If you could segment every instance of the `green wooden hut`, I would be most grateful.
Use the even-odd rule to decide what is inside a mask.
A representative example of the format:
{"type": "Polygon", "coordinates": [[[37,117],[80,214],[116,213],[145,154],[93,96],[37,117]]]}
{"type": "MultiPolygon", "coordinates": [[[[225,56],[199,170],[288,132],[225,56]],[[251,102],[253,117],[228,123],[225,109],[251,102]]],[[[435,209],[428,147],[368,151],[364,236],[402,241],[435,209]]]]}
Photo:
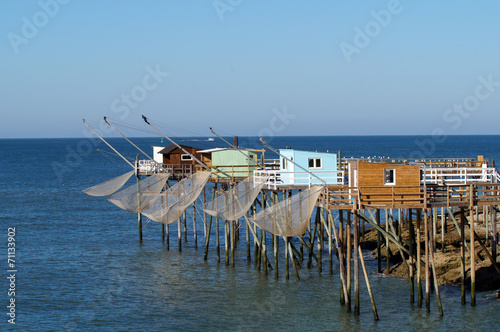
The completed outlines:
{"type": "Polygon", "coordinates": [[[213,149],[198,151],[200,153],[211,153],[211,158],[212,178],[223,179],[240,179],[249,177],[253,175],[253,171],[259,168],[258,164],[263,157],[264,150],[244,149],[217,148],[213,149]]]}

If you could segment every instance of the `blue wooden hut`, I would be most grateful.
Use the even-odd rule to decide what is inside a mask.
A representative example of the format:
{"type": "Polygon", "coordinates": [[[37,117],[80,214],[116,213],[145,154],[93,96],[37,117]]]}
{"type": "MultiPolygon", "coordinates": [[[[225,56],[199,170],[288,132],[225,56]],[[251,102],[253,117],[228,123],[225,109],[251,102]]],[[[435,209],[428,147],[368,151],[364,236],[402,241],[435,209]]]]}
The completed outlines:
{"type": "Polygon", "coordinates": [[[317,178],[295,165],[295,163],[320,178],[328,184],[337,184],[342,182],[340,174],[338,172],[338,162],[336,153],[315,152],[290,149],[281,149],[280,154],[294,162],[293,163],[282,157],[280,159],[280,177],[283,184],[297,185],[312,184],[321,184],[322,182],[317,178]]]}

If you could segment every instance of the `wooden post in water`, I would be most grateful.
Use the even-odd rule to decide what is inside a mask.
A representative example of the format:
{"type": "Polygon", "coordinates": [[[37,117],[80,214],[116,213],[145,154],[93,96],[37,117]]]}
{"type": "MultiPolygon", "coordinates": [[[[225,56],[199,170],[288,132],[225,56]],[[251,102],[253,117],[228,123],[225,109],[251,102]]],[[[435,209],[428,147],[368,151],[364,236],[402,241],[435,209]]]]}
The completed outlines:
{"type": "Polygon", "coordinates": [[[354,281],[355,295],[354,314],[358,316],[360,312],[359,289],[359,232],[359,220],[357,210],[353,210],[354,235],[354,281]]]}
{"type": "MultiPolygon", "coordinates": [[[[382,272],[381,263],[381,234],[379,230],[377,230],[377,259],[378,273],[380,273],[382,272]]],[[[380,227],[380,209],[377,209],[376,212],[376,222],[379,227],[380,227]]]]}
{"type": "Polygon", "coordinates": [[[432,217],[433,224],[432,222],[432,245],[433,251],[434,253],[436,249],[437,239],[437,215],[438,217],[437,208],[435,207],[434,207],[431,209],[432,217]]]}
{"type": "Polygon", "coordinates": [[[224,236],[225,254],[225,264],[228,265],[229,265],[229,228],[228,221],[226,220],[224,220],[224,236]]]}
{"type": "MultiPolygon", "coordinates": [[[[431,247],[429,251],[428,252],[430,256],[429,258],[432,269],[433,278],[435,291],[436,291],[436,295],[438,303],[438,307],[440,314],[440,316],[443,316],[443,310],[440,295],[438,283],[435,266],[434,260],[434,256],[435,248],[431,247]]],[[[433,241],[429,241],[432,247],[434,245],[433,241]]],[[[431,235],[434,236],[434,234],[431,235]]]]}
{"type": "MultiPolygon", "coordinates": [[[[389,238],[390,237],[386,236],[386,244],[385,242],[386,248],[386,264],[385,273],[388,275],[390,272],[390,253],[389,242],[389,238]]],[[[388,209],[385,209],[385,217],[386,223],[385,223],[387,235],[388,234],[390,233],[389,228],[389,216],[388,209]]]]}
{"type": "Polygon", "coordinates": [[[361,247],[358,247],[359,252],[359,256],[360,258],[363,271],[365,280],[369,294],[372,306],[374,317],[375,320],[379,320],[374,298],[370,284],[364,260],[362,253],[361,247]]]}
{"type": "Polygon", "coordinates": [[[235,243],[236,239],[235,228],[235,221],[230,221],[230,227],[231,225],[230,234],[231,258],[231,266],[234,267],[235,267],[235,243]]]}
{"type": "Polygon", "coordinates": [[[167,225],[169,224],[165,225],[166,239],[166,244],[167,252],[170,248],[169,243],[169,225],[167,225]]]}
{"type": "MultiPolygon", "coordinates": [[[[332,231],[333,227],[336,227],[333,224],[332,218],[328,218],[327,216],[327,226],[329,231],[327,232],[328,238],[329,258],[329,275],[333,275],[333,266],[332,247],[332,231]]],[[[340,255],[338,255],[339,261],[342,259],[340,255]]]]}
{"type": "Polygon", "coordinates": [[[162,237],[162,241],[164,244],[165,240],[165,224],[162,223],[161,225],[162,237]]]}
{"type": "MultiPolygon", "coordinates": [[[[333,225],[333,229],[336,243],[337,243],[337,247],[339,260],[340,270],[340,277],[342,285],[342,289],[341,293],[340,302],[341,305],[346,305],[349,312],[351,309],[350,300],[348,294],[346,278],[345,263],[345,249],[344,244],[345,242],[340,235],[341,234],[337,235],[336,229],[333,220],[333,216],[330,209],[328,212],[328,218],[333,225]]],[[[339,228],[343,226],[339,223],[339,228]]],[[[343,211],[341,210],[338,212],[340,213],[343,211]]]]}
{"type": "Polygon", "coordinates": [[[288,255],[289,251],[288,252],[289,244],[288,245],[289,240],[288,237],[282,237],[284,238],[285,246],[285,277],[287,281],[289,278],[289,259],[288,255]]]}
{"type": "Polygon", "coordinates": [[[318,271],[320,275],[322,272],[322,257],[323,235],[323,226],[320,220],[322,209],[318,206],[316,209],[316,226],[318,230],[317,232],[318,242],[317,246],[318,250],[318,271]]]}
{"type": "Polygon", "coordinates": [[[267,233],[266,231],[262,229],[261,231],[262,237],[263,235],[262,248],[262,263],[264,271],[264,275],[267,276],[268,274],[268,270],[267,251],[267,243],[266,245],[267,239],[267,233]]]}
{"type": "MultiPolygon", "coordinates": [[[[141,204],[140,187],[140,183],[141,177],[139,173],[139,161],[140,155],[138,154],[136,158],[136,172],[137,182],[138,198],[138,202],[139,210],[141,210],[141,204]]],[[[142,243],[143,238],[142,233],[142,215],[140,211],[138,213],[138,221],[139,239],[139,243],[142,243]]]]}
{"type": "Polygon", "coordinates": [[[491,249],[493,260],[496,261],[497,259],[497,231],[496,210],[496,206],[492,206],[491,219],[491,242],[490,240],[491,245],[491,249]]]}
{"type": "Polygon", "coordinates": [[[441,211],[441,237],[442,249],[442,253],[446,252],[445,251],[445,238],[446,220],[446,215],[445,210],[442,206],[441,211]]]}
{"type": "MultiPolygon", "coordinates": [[[[347,278],[347,293],[348,291],[347,297],[352,300],[351,293],[351,265],[352,253],[352,249],[351,238],[352,240],[351,231],[351,213],[347,211],[347,218],[346,229],[345,233],[347,241],[346,256],[346,260],[347,270],[346,268],[347,275],[346,280],[347,278]]],[[[349,312],[351,310],[350,306],[349,308],[349,312]]]]}
{"type": "Polygon", "coordinates": [[[204,211],[206,208],[206,187],[204,186],[202,191],[203,199],[203,208],[202,206],[203,211],[203,215],[204,231],[204,240],[206,244],[207,236],[207,221],[206,212],[204,211]]]}
{"type": "Polygon", "coordinates": [[[462,206],[460,209],[460,233],[461,239],[460,243],[461,243],[460,247],[461,265],[461,304],[464,305],[466,304],[465,289],[465,254],[465,245],[466,247],[465,238],[465,214],[464,209],[462,206]]]}
{"type": "Polygon", "coordinates": [[[182,250],[182,234],[181,230],[182,222],[182,215],[178,220],[178,249],[180,253],[182,250]]]}
{"type": "Polygon", "coordinates": [[[221,263],[220,262],[220,231],[219,222],[219,218],[216,217],[216,244],[217,262],[221,263]]]}
{"type": "Polygon", "coordinates": [[[247,261],[250,262],[251,260],[250,242],[250,236],[249,231],[250,233],[249,226],[249,225],[246,221],[245,223],[245,227],[246,247],[247,261]]]}
{"type": "Polygon", "coordinates": [[[425,278],[426,288],[425,286],[426,294],[426,311],[430,313],[430,273],[429,258],[430,250],[429,241],[432,241],[432,239],[429,239],[429,230],[428,213],[427,209],[424,209],[424,216],[425,238],[425,249],[424,247],[425,255],[425,278]]]}
{"type": "Polygon", "coordinates": [[[417,209],[417,222],[416,226],[417,230],[417,256],[416,260],[417,266],[417,291],[418,303],[418,307],[422,307],[423,297],[423,293],[421,279],[421,219],[422,211],[421,209],[417,209]]]}
{"type": "Polygon", "coordinates": [[[274,243],[273,250],[274,248],[274,263],[275,275],[275,279],[277,279],[279,278],[278,267],[278,260],[279,238],[277,235],[273,235],[274,243]]]}
{"type": "MultiPolygon", "coordinates": [[[[207,260],[208,256],[208,251],[210,239],[211,228],[213,216],[211,214],[208,221],[208,225],[206,225],[205,245],[204,260],[207,260]]],[[[217,183],[216,185],[215,183],[214,188],[212,194],[212,201],[211,208],[213,211],[214,205],[214,200],[216,196],[217,183]]],[[[206,206],[206,202],[204,202],[204,206],[206,206]]],[[[206,212],[205,215],[205,220],[206,218],[206,212]]]]}
{"type": "Polygon", "coordinates": [[[186,211],[184,211],[183,216],[183,222],[184,238],[184,242],[187,243],[187,215],[186,211]]]}
{"type": "MultiPolygon", "coordinates": [[[[471,274],[471,306],[475,306],[476,304],[476,295],[475,293],[476,283],[475,258],[475,246],[474,225],[475,221],[474,220],[474,215],[471,209],[470,218],[471,216],[470,225],[470,258],[471,266],[470,270],[471,274]]],[[[471,187],[472,189],[472,184],[471,187]]]]}
{"type": "Polygon", "coordinates": [[[410,286],[410,303],[414,304],[414,272],[415,254],[414,250],[415,240],[415,235],[412,217],[412,211],[410,208],[408,211],[408,218],[409,240],[409,268],[410,274],[409,272],[410,286]]]}
{"type": "Polygon", "coordinates": [[[197,243],[197,235],[196,218],[196,202],[197,201],[193,202],[193,231],[195,247],[196,249],[198,248],[197,243]]]}
{"type": "MultiPolygon", "coordinates": [[[[346,240],[344,236],[343,212],[343,210],[339,210],[339,235],[336,239],[337,247],[339,251],[339,262],[341,266],[340,270],[341,276],[340,275],[341,282],[345,282],[346,276],[345,266],[346,240]]],[[[345,295],[347,295],[347,286],[340,294],[340,304],[343,305],[345,304],[345,295]]],[[[332,226],[335,227],[335,225],[332,226]]]]}

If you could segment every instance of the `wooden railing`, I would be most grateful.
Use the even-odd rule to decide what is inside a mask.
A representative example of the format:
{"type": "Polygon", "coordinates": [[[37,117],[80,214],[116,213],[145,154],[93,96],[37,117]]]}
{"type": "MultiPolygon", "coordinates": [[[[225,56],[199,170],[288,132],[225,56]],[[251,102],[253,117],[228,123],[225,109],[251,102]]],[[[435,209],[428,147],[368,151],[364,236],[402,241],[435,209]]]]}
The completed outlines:
{"type": "Polygon", "coordinates": [[[252,165],[238,165],[234,166],[212,166],[211,169],[212,174],[210,179],[213,181],[222,181],[226,182],[227,181],[236,182],[239,180],[252,176],[255,170],[258,169],[258,166],[252,165]]]}
{"type": "Polygon", "coordinates": [[[357,188],[346,186],[327,186],[324,192],[318,201],[323,207],[331,209],[348,209],[353,207],[355,202],[358,208],[425,208],[439,206],[448,207],[455,206],[500,205],[500,183],[495,183],[491,184],[443,185],[412,186],[404,187],[367,187],[357,188]]]}

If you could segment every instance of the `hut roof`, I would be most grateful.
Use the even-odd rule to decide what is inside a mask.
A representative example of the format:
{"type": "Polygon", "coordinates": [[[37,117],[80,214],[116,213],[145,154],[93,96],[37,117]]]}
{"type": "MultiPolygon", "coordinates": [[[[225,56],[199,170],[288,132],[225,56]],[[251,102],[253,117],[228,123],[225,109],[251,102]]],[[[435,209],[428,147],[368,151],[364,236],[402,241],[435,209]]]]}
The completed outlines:
{"type": "MultiPolygon", "coordinates": [[[[169,145],[158,152],[160,154],[167,155],[171,153],[176,149],[178,148],[177,145],[173,144],[171,144],[169,145]]],[[[188,148],[192,148],[196,150],[198,149],[198,148],[190,146],[184,145],[180,145],[181,147],[185,149],[188,148]]]]}

